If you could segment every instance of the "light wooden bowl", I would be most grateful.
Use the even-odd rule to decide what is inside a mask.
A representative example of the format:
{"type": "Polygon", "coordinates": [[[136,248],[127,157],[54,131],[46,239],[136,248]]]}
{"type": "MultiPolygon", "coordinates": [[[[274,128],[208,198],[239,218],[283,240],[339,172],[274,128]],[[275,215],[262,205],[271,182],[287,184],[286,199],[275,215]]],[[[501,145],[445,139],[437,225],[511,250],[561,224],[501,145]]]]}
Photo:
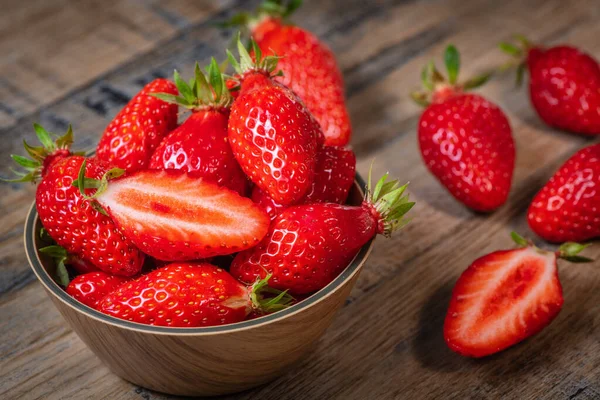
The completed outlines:
{"type": "MultiPolygon", "coordinates": [[[[147,326],[110,317],[83,305],[66,294],[52,279],[55,264],[37,251],[41,244],[39,236],[41,226],[34,203],[29,212],[25,228],[25,250],[32,269],[59,311],[78,335],[97,356],[117,375],[135,384],[161,392],[178,395],[207,396],[238,392],[266,383],[280,375],[309,351],[331,323],[335,313],[343,304],[353,287],[372,247],[372,241],[366,244],[347,268],[330,284],[315,294],[288,309],[256,319],[224,326],[200,328],[175,328],[147,326]]],[[[359,205],[362,200],[364,183],[358,174],[347,203],[359,205]]]]}

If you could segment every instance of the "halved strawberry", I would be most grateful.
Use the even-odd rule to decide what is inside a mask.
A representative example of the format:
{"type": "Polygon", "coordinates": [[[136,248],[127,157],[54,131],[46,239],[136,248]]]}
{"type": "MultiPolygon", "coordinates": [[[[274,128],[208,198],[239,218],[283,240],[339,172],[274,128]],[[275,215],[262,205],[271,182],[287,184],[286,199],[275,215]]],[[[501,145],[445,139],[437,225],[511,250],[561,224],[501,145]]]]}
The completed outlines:
{"type": "Polygon", "coordinates": [[[472,357],[482,357],[501,351],[539,332],[551,322],[561,310],[563,303],[562,289],[557,270],[557,258],[561,258],[574,262],[586,262],[592,260],[576,255],[587,246],[574,243],[565,243],[556,253],[539,249],[513,232],[513,238],[522,248],[493,252],[474,261],[460,277],[455,285],[444,325],[444,336],[449,348],[462,355],[472,357]]]}
{"type": "Polygon", "coordinates": [[[170,261],[192,260],[233,253],[252,247],[258,243],[268,231],[269,217],[261,208],[248,199],[231,190],[200,178],[193,178],[183,171],[173,170],[153,170],[141,171],[107,183],[111,175],[123,174],[122,170],[112,170],[100,181],[80,179],[78,187],[98,187],[94,197],[110,215],[122,232],[144,252],[157,259],[170,261]]]}

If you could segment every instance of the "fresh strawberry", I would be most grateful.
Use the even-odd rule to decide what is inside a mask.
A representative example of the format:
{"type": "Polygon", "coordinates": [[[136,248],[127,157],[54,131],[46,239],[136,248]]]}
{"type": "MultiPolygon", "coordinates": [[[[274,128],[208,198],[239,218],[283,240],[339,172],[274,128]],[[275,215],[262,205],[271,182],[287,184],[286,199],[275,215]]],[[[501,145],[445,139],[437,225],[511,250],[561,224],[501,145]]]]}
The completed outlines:
{"type": "Polygon", "coordinates": [[[346,267],[361,248],[378,234],[387,236],[404,225],[403,216],[415,204],[408,201],[408,196],[403,196],[406,186],[398,187],[398,181],[386,182],[387,174],[372,188],[369,181],[366,198],[361,206],[353,207],[329,203],[293,206],[288,208],[278,215],[272,223],[267,235],[258,246],[238,254],[231,265],[230,271],[234,277],[245,282],[252,282],[258,277],[264,277],[268,274],[272,274],[270,285],[275,288],[289,291],[294,294],[305,294],[321,289],[329,283],[346,267]]]}
{"type": "Polygon", "coordinates": [[[580,150],[567,160],[536,195],[530,205],[527,216],[529,224],[532,230],[541,237],[550,242],[583,241],[600,236],[600,190],[600,143],[580,150]]]}
{"type": "Polygon", "coordinates": [[[77,256],[73,255],[69,255],[67,260],[64,262],[68,265],[78,274],[84,274],[99,271],[97,267],[91,263],[77,256]]]}
{"type": "Polygon", "coordinates": [[[81,155],[70,155],[68,148],[74,139],[70,126],[67,133],[52,143],[51,134],[38,125],[35,125],[36,133],[44,147],[33,147],[25,143],[25,148],[34,160],[30,160],[20,156],[12,156],[16,161],[27,169],[28,173],[15,181],[29,181],[42,178],[36,192],[36,206],[41,222],[49,236],[70,255],[81,259],[108,273],[119,275],[130,276],[139,273],[145,257],[129,240],[124,237],[109,217],[99,212],[82,196],[77,188],[72,186],[73,182],[77,181],[79,172],[86,172],[82,178],[101,178],[106,171],[107,165],[95,158],[87,160],[81,155]],[[87,164],[86,168],[82,170],[82,164],[87,164]]]}
{"type": "Polygon", "coordinates": [[[66,288],[67,293],[80,302],[94,309],[98,309],[99,302],[107,295],[129,280],[129,278],[109,274],[100,271],[83,274],[78,276],[71,281],[66,288]]]}
{"type": "MultiPolygon", "coordinates": [[[[254,310],[258,310],[262,313],[268,313],[287,307],[293,299],[283,291],[273,298],[264,297],[267,279],[256,282],[253,286],[247,287],[237,281],[228,273],[222,269],[206,263],[173,263],[154,271],[120,287],[102,300],[99,310],[114,317],[144,324],[177,327],[198,327],[228,324],[242,321],[254,310]]],[[[272,289],[268,289],[268,293],[272,293],[272,289]]]]}
{"type": "Polygon", "coordinates": [[[242,18],[237,17],[235,23],[250,26],[252,36],[264,54],[282,56],[277,67],[284,73],[277,80],[292,89],[303,101],[322,127],[327,145],[342,146],[349,144],[351,133],[351,125],[345,102],[343,78],[332,51],[312,33],[296,25],[290,23],[286,20],[301,3],[300,1],[292,1],[283,6],[280,1],[266,0],[259,9],[255,16],[244,14],[242,18]]]}
{"type": "Polygon", "coordinates": [[[260,241],[268,230],[269,218],[267,214],[250,200],[226,188],[200,178],[193,178],[183,171],[171,170],[155,170],[139,171],[122,178],[108,181],[123,174],[123,170],[112,170],[99,181],[81,178],[78,182],[79,188],[90,187],[98,188],[93,197],[106,211],[125,235],[145,253],[160,260],[171,261],[193,260],[232,253],[252,247],[260,241]]]}
{"type": "MultiPolygon", "coordinates": [[[[355,167],[356,159],[352,150],[346,148],[327,146],[323,146],[317,156],[317,161],[315,177],[311,186],[307,193],[297,204],[327,203],[326,202],[343,204],[347,198],[355,176],[355,167]]],[[[287,207],[276,202],[259,188],[255,186],[251,197],[254,202],[258,204],[269,214],[272,219],[287,207]]]]}
{"type": "Polygon", "coordinates": [[[272,220],[280,213],[288,207],[276,202],[269,196],[258,187],[254,186],[251,193],[251,199],[264,210],[265,210],[271,219],[272,220]]]}
{"type": "Polygon", "coordinates": [[[462,92],[483,84],[489,76],[484,75],[458,85],[459,54],[454,46],[448,46],[445,56],[449,80],[447,83],[431,62],[423,71],[423,85],[429,92],[413,93],[414,100],[427,107],[419,120],[418,135],[421,153],[426,166],[456,199],[475,211],[488,212],[498,208],[506,202],[510,189],[515,160],[515,148],[509,121],[499,107],[480,96],[462,92]]]}
{"type": "Polygon", "coordinates": [[[150,95],[154,93],[169,93],[174,95],[178,93],[174,84],[165,79],[156,79],[145,86],[117,115],[108,126],[104,132],[97,146],[97,157],[112,167],[117,167],[132,172],[148,167],[151,155],[160,143],[164,136],[177,126],[177,106],[163,101],[150,95]]]}
{"type": "Polygon", "coordinates": [[[301,203],[305,204],[326,202],[343,204],[346,200],[355,178],[356,157],[353,151],[347,148],[328,146],[323,146],[317,155],[317,162],[315,176],[313,183],[301,203]]]}
{"type": "Polygon", "coordinates": [[[511,250],[497,251],[475,260],[461,275],[454,288],[444,326],[444,337],[449,347],[454,351],[465,356],[474,357],[483,357],[503,350],[539,332],[551,322],[561,310],[563,303],[562,289],[557,270],[557,258],[561,258],[574,262],[586,262],[592,260],[576,255],[587,246],[574,243],[565,243],[558,252],[542,251],[513,232],[513,238],[522,248],[511,250]]]}
{"type": "Polygon", "coordinates": [[[149,169],[174,169],[186,171],[190,176],[201,177],[238,192],[242,195],[246,194],[248,181],[237,162],[228,143],[227,132],[229,109],[232,99],[225,85],[223,77],[214,58],[208,69],[208,80],[196,63],[194,79],[190,86],[175,73],[175,81],[183,97],[167,94],[154,94],[167,102],[172,102],[192,110],[191,116],[163,140],[151,158],[149,169]]]}
{"type": "Polygon", "coordinates": [[[241,90],[231,109],[231,114],[228,127],[228,135],[233,152],[242,169],[254,183],[276,201],[282,204],[292,204],[302,198],[310,187],[314,178],[318,146],[323,140],[322,132],[318,124],[297,96],[288,88],[272,80],[271,75],[277,64],[277,59],[272,57],[263,58],[255,43],[256,62],[253,62],[243,45],[238,41],[241,66],[229,52],[230,60],[241,80],[241,90]]]}
{"type": "Polygon", "coordinates": [[[520,60],[517,70],[519,84],[522,80],[523,74],[527,68],[530,76],[529,83],[530,100],[541,119],[551,126],[576,133],[588,135],[600,135],[600,67],[597,60],[591,56],[574,47],[564,45],[546,48],[532,44],[522,36],[516,36],[521,43],[521,47],[508,43],[501,43],[501,49],[520,60]]]}

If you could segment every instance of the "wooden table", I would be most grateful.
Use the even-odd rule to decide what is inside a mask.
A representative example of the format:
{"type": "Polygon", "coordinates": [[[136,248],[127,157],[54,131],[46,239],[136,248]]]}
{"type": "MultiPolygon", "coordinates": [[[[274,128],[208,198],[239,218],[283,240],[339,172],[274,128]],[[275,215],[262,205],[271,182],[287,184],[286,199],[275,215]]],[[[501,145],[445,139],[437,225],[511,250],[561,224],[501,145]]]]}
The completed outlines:
{"type": "MultiPolygon", "coordinates": [[[[510,117],[519,154],[509,203],[491,215],[475,215],[453,199],[426,170],[418,154],[415,130],[420,111],[410,100],[407,93],[418,85],[420,68],[452,41],[463,52],[463,77],[501,63],[506,59],[494,45],[517,31],[543,43],[572,42],[600,57],[600,2],[596,0],[418,1],[308,0],[294,20],[315,32],[333,48],[345,75],[349,107],[354,126],[353,146],[358,156],[358,170],[364,175],[374,157],[376,175],[389,170],[392,175],[411,181],[410,190],[417,204],[412,213],[415,221],[391,240],[379,239],[355,290],[314,352],[295,369],[269,385],[227,399],[410,399],[433,398],[600,399],[600,271],[596,265],[565,265],[561,270],[566,305],[555,322],[539,335],[501,354],[480,361],[463,358],[446,349],[441,331],[451,288],[459,274],[471,261],[489,251],[510,247],[509,231],[516,230],[532,237],[524,218],[530,199],[562,162],[590,140],[549,129],[541,123],[530,106],[525,90],[514,90],[513,76],[502,76],[480,91],[500,105],[510,117]]],[[[74,125],[77,148],[93,148],[109,120],[142,85],[157,76],[171,76],[174,67],[188,75],[196,59],[205,64],[212,54],[221,57],[230,37],[215,29],[212,23],[254,5],[243,1],[157,0],[122,1],[110,0],[1,0],[0,5],[0,174],[8,175],[10,153],[22,154],[21,140],[35,141],[31,123],[38,121],[54,132],[63,132],[70,121],[74,125]]],[[[111,374],[66,325],[36,281],[25,259],[22,240],[24,216],[35,194],[33,185],[1,184],[0,189],[0,399],[36,399],[99,398],[122,399],[162,399],[167,397],[132,385],[111,374]]],[[[587,253],[600,258],[600,247],[587,253]]]]}

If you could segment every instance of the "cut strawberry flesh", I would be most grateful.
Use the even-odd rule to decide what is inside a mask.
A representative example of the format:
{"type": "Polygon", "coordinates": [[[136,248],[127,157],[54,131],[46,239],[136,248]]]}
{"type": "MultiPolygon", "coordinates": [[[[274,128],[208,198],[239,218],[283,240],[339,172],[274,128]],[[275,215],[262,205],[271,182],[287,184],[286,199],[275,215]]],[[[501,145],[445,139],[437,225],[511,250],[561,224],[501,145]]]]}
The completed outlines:
{"type": "Polygon", "coordinates": [[[507,348],[536,333],[552,321],[562,307],[562,289],[557,275],[556,256],[552,253],[539,251],[533,248],[495,252],[476,260],[460,277],[454,289],[444,328],[444,335],[450,348],[464,355],[478,357],[488,355],[507,348]]]}
{"type": "Polygon", "coordinates": [[[199,178],[193,178],[181,171],[142,171],[118,180],[110,182],[106,191],[98,196],[98,200],[106,209],[126,236],[130,238],[142,251],[160,260],[189,260],[234,253],[251,247],[260,241],[267,231],[269,223],[269,216],[249,199],[242,197],[237,193],[199,178]]]}

